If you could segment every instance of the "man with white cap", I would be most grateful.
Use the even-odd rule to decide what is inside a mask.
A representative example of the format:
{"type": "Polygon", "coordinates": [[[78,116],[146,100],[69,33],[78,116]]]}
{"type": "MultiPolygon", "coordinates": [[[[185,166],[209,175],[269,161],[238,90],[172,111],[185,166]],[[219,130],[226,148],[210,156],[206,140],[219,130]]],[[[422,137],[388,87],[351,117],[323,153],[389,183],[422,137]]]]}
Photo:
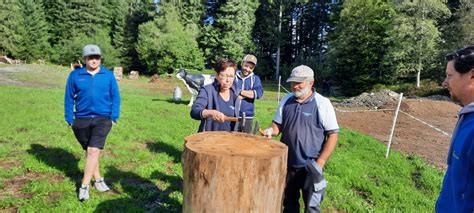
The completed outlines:
{"type": "Polygon", "coordinates": [[[101,65],[101,49],[96,45],[88,44],[83,49],[83,57],[87,66],[73,70],[69,75],[67,82],[64,101],[65,119],[69,126],[71,126],[76,138],[86,152],[86,158],[83,178],[78,197],[82,201],[89,199],[89,184],[93,176],[95,180],[94,187],[101,192],[108,191],[109,187],[105,183],[103,178],[100,174],[99,165],[100,150],[104,148],[106,138],[111,129],[112,125],[116,123],[119,117],[120,109],[120,96],[117,83],[112,71],[107,69],[101,65]]]}
{"type": "Polygon", "coordinates": [[[330,101],[313,90],[314,80],[314,72],[310,67],[303,65],[293,68],[290,78],[286,81],[291,83],[292,93],[284,97],[281,102],[273,119],[272,125],[264,131],[267,137],[276,136],[282,133],[281,141],[288,146],[288,160],[286,181],[286,185],[284,195],[284,212],[299,212],[300,191],[302,191],[305,208],[305,212],[320,212],[320,203],[323,199],[326,186],[326,182],[323,175],[323,169],[335,147],[337,142],[339,129],[334,109],[330,101]]]}
{"type": "Polygon", "coordinates": [[[234,85],[236,89],[239,93],[239,97],[241,102],[240,107],[240,112],[239,116],[243,116],[243,113],[245,113],[246,121],[242,129],[238,130],[249,133],[252,129],[252,123],[254,114],[255,104],[255,99],[260,99],[263,95],[263,87],[260,78],[253,72],[257,64],[257,59],[254,55],[248,54],[243,57],[241,64],[241,70],[236,71],[236,77],[234,81],[234,85]]]}

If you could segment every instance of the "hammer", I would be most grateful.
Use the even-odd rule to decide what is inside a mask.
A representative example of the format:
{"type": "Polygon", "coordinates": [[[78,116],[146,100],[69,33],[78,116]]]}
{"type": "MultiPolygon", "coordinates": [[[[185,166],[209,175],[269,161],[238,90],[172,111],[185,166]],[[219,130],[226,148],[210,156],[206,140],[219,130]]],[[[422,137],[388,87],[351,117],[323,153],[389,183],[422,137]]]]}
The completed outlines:
{"type": "Polygon", "coordinates": [[[241,121],[240,124],[240,128],[244,133],[244,129],[246,121],[246,116],[245,112],[242,112],[242,117],[227,117],[227,115],[224,119],[225,121],[229,121],[236,122],[240,120],[241,121]]]}
{"type": "Polygon", "coordinates": [[[265,134],[263,129],[261,129],[258,121],[256,121],[254,126],[253,130],[250,130],[250,132],[245,132],[244,128],[247,121],[245,112],[243,112],[242,115],[242,117],[225,117],[224,120],[227,121],[237,122],[237,121],[241,120],[240,125],[241,131],[247,133],[257,135],[263,135],[265,134]]]}

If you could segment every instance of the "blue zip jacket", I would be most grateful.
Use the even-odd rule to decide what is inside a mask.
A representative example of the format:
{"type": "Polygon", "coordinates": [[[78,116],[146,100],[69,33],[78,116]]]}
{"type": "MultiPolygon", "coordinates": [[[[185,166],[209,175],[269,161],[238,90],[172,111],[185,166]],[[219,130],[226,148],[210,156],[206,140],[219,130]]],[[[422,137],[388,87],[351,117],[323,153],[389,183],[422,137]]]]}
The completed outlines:
{"type": "Polygon", "coordinates": [[[474,212],[474,102],[461,109],[459,113],[459,118],[453,134],[447,162],[448,166],[444,179],[442,188],[436,204],[436,212],[474,212]]]}
{"type": "Polygon", "coordinates": [[[254,92],[254,97],[253,99],[249,98],[245,98],[241,100],[241,107],[239,116],[242,116],[242,112],[245,112],[247,118],[251,118],[255,115],[254,111],[255,107],[254,105],[255,99],[260,99],[263,95],[263,89],[261,81],[259,77],[252,72],[251,74],[245,77],[242,77],[241,71],[239,69],[236,73],[237,78],[236,78],[234,82],[234,86],[236,87],[237,91],[246,90],[253,90],[254,92]]]}
{"type": "Polygon", "coordinates": [[[120,96],[118,86],[113,72],[101,66],[99,72],[93,76],[87,72],[85,67],[72,71],[69,75],[66,86],[64,102],[65,118],[66,122],[70,125],[74,122],[74,118],[84,118],[105,117],[109,117],[112,121],[117,122],[120,111],[120,96]]]}
{"type": "MultiPolygon", "coordinates": [[[[217,121],[215,121],[211,118],[204,119],[202,116],[202,112],[204,109],[211,110],[215,110],[220,111],[220,107],[218,104],[218,99],[217,99],[219,88],[217,81],[214,81],[212,84],[201,87],[198,95],[192,107],[190,114],[192,118],[197,120],[201,120],[198,130],[198,132],[211,131],[217,131],[217,121]]],[[[232,87],[230,92],[236,94],[232,97],[234,97],[234,112],[236,116],[239,113],[240,107],[240,102],[238,96],[234,87],[232,87]]],[[[239,121],[234,125],[234,129],[228,131],[237,131],[239,126],[239,121]]]]}

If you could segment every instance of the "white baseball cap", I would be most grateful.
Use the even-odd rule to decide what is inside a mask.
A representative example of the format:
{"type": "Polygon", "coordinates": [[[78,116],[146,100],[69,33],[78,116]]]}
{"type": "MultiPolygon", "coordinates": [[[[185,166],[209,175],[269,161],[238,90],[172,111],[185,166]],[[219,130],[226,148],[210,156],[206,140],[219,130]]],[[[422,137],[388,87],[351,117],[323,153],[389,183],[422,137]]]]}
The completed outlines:
{"type": "Polygon", "coordinates": [[[302,82],[306,80],[314,80],[314,74],[313,70],[309,67],[305,65],[301,65],[296,67],[292,70],[292,71],[290,76],[287,81],[288,82],[302,82]]]}

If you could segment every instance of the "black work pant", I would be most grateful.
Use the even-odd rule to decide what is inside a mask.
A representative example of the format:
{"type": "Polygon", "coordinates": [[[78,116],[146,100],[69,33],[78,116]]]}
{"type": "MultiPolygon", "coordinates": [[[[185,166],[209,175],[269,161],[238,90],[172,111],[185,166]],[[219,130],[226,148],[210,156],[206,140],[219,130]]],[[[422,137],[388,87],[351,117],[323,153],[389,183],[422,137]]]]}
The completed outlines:
{"type": "Polygon", "coordinates": [[[284,202],[283,204],[284,208],[283,212],[288,213],[299,213],[300,206],[299,204],[300,194],[300,190],[302,191],[305,208],[306,213],[320,212],[320,204],[324,197],[325,189],[327,184],[322,173],[322,169],[318,166],[314,160],[311,161],[313,162],[304,167],[298,168],[288,167],[287,171],[285,192],[284,193],[284,202]]]}

